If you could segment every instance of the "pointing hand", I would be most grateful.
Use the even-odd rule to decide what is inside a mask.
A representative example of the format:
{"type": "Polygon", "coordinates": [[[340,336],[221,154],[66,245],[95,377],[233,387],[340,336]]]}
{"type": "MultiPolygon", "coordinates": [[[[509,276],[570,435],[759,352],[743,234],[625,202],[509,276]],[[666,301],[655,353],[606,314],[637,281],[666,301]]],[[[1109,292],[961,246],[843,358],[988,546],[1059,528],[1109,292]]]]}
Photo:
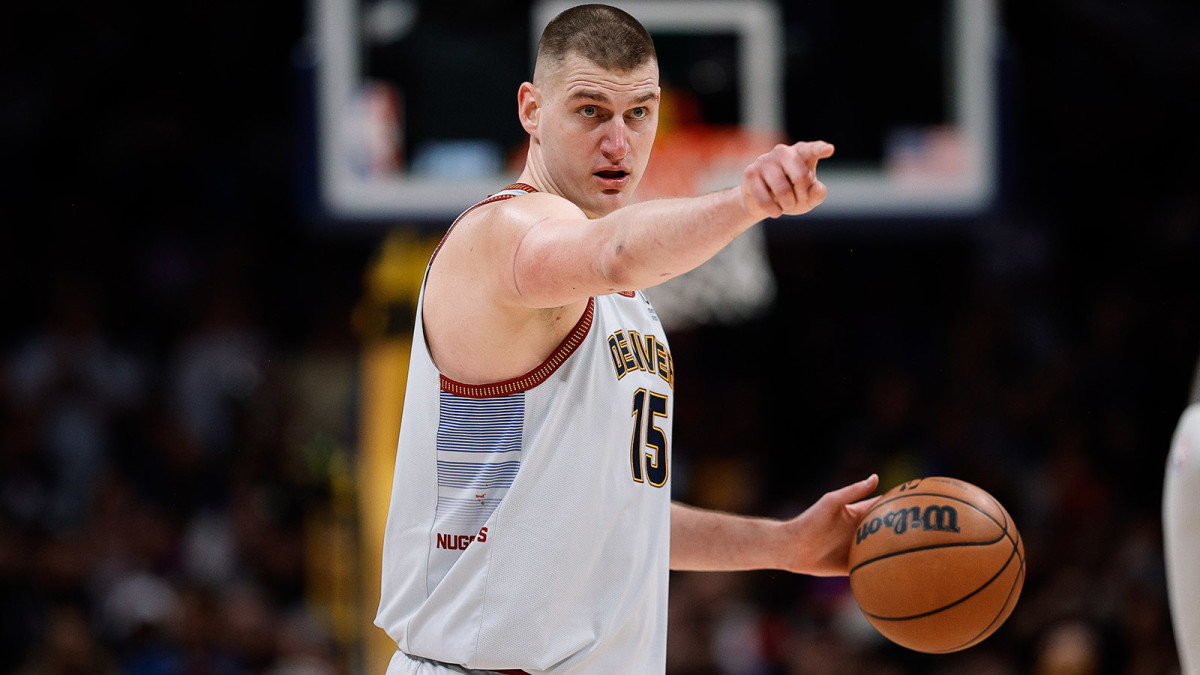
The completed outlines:
{"type": "Polygon", "coordinates": [[[816,167],[819,160],[831,157],[834,152],[834,146],[823,141],[797,143],[792,145],[777,145],[770,151],[761,155],[744,170],[742,186],[742,202],[746,211],[757,219],[778,217],[782,215],[798,215],[809,211],[821,203],[826,195],[826,186],[816,178],[816,167]]]}

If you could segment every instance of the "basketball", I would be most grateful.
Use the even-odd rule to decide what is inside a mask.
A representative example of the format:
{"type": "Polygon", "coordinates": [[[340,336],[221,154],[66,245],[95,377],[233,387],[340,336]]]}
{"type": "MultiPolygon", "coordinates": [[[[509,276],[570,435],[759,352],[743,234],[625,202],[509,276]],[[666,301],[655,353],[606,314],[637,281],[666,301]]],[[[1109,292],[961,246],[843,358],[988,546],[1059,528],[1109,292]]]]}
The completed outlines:
{"type": "Polygon", "coordinates": [[[1010,515],[996,499],[975,485],[954,478],[928,477],[903,483],[884,494],[859,523],[849,553],[849,579],[853,595],[866,618],[884,636],[905,648],[928,653],[948,653],[971,647],[991,635],[1012,613],[1026,577],[1023,543],[1010,515]]]}

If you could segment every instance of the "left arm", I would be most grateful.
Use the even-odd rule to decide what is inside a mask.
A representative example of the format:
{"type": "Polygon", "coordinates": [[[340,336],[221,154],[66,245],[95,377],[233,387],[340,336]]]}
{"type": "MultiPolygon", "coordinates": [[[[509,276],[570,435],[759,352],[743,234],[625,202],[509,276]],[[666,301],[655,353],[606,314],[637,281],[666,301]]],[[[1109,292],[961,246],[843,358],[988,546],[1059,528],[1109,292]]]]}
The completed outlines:
{"type": "Polygon", "coordinates": [[[825,494],[816,503],[794,518],[785,521],[736,515],[700,509],[677,503],[671,505],[670,567],[675,570],[720,571],[775,569],[817,576],[847,575],[848,554],[855,527],[877,498],[866,499],[877,487],[878,477],[873,475],[867,479],[825,494]]]}

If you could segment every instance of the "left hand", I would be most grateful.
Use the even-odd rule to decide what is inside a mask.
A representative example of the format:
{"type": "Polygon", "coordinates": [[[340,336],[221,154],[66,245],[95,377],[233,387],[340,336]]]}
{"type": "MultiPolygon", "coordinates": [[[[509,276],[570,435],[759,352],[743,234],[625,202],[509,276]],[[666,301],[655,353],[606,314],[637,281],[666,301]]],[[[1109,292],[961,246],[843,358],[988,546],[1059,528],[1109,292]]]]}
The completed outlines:
{"type": "Polygon", "coordinates": [[[848,554],[855,530],[862,517],[880,497],[867,497],[877,488],[879,478],[874,473],[866,479],[825,494],[814,504],[797,516],[784,524],[794,544],[795,557],[786,568],[792,572],[818,576],[844,576],[848,574],[848,554]]]}

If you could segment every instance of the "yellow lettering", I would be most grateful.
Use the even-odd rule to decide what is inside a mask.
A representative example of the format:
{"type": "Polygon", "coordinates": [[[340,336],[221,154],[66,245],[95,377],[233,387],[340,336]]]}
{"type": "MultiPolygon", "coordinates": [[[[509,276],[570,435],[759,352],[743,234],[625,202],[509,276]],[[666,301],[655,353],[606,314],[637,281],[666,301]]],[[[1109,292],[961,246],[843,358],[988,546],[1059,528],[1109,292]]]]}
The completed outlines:
{"type": "Polygon", "coordinates": [[[663,343],[656,343],[656,352],[657,368],[659,377],[673,388],[672,379],[673,370],[671,366],[671,358],[663,343]]]}
{"type": "Polygon", "coordinates": [[[632,349],[631,350],[639,370],[647,370],[647,358],[642,346],[642,336],[635,331],[629,331],[629,341],[632,349]]]}
{"type": "Polygon", "coordinates": [[[623,330],[616,333],[618,343],[623,359],[628,370],[637,370],[638,366],[636,361],[633,356],[623,330]]]}
{"type": "Polygon", "coordinates": [[[609,336],[607,341],[609,346],[610,352],[617,376],[618,381],[626,375],[627,371],[624,360],[620,350],[617,334],[609,336]]]}
{"type": "Polygon", "coordinates": [[[673,357],[665,344],[652,335],[643,336],[635,331],[618,330],[609,336],[607,341],[611,358],[618,381],[630,372],[640,370],[656,375],[674,389],[674,374],[673,357]]]}
{"type": "Polygon", "coordinates": [[[657,371],[657,364],[656,349],[657,341],[656,337],[652,335],[647,335],[644,340],[644,349],[643,353],[645,356],[647,371],[653,373],[657,371]]]}

